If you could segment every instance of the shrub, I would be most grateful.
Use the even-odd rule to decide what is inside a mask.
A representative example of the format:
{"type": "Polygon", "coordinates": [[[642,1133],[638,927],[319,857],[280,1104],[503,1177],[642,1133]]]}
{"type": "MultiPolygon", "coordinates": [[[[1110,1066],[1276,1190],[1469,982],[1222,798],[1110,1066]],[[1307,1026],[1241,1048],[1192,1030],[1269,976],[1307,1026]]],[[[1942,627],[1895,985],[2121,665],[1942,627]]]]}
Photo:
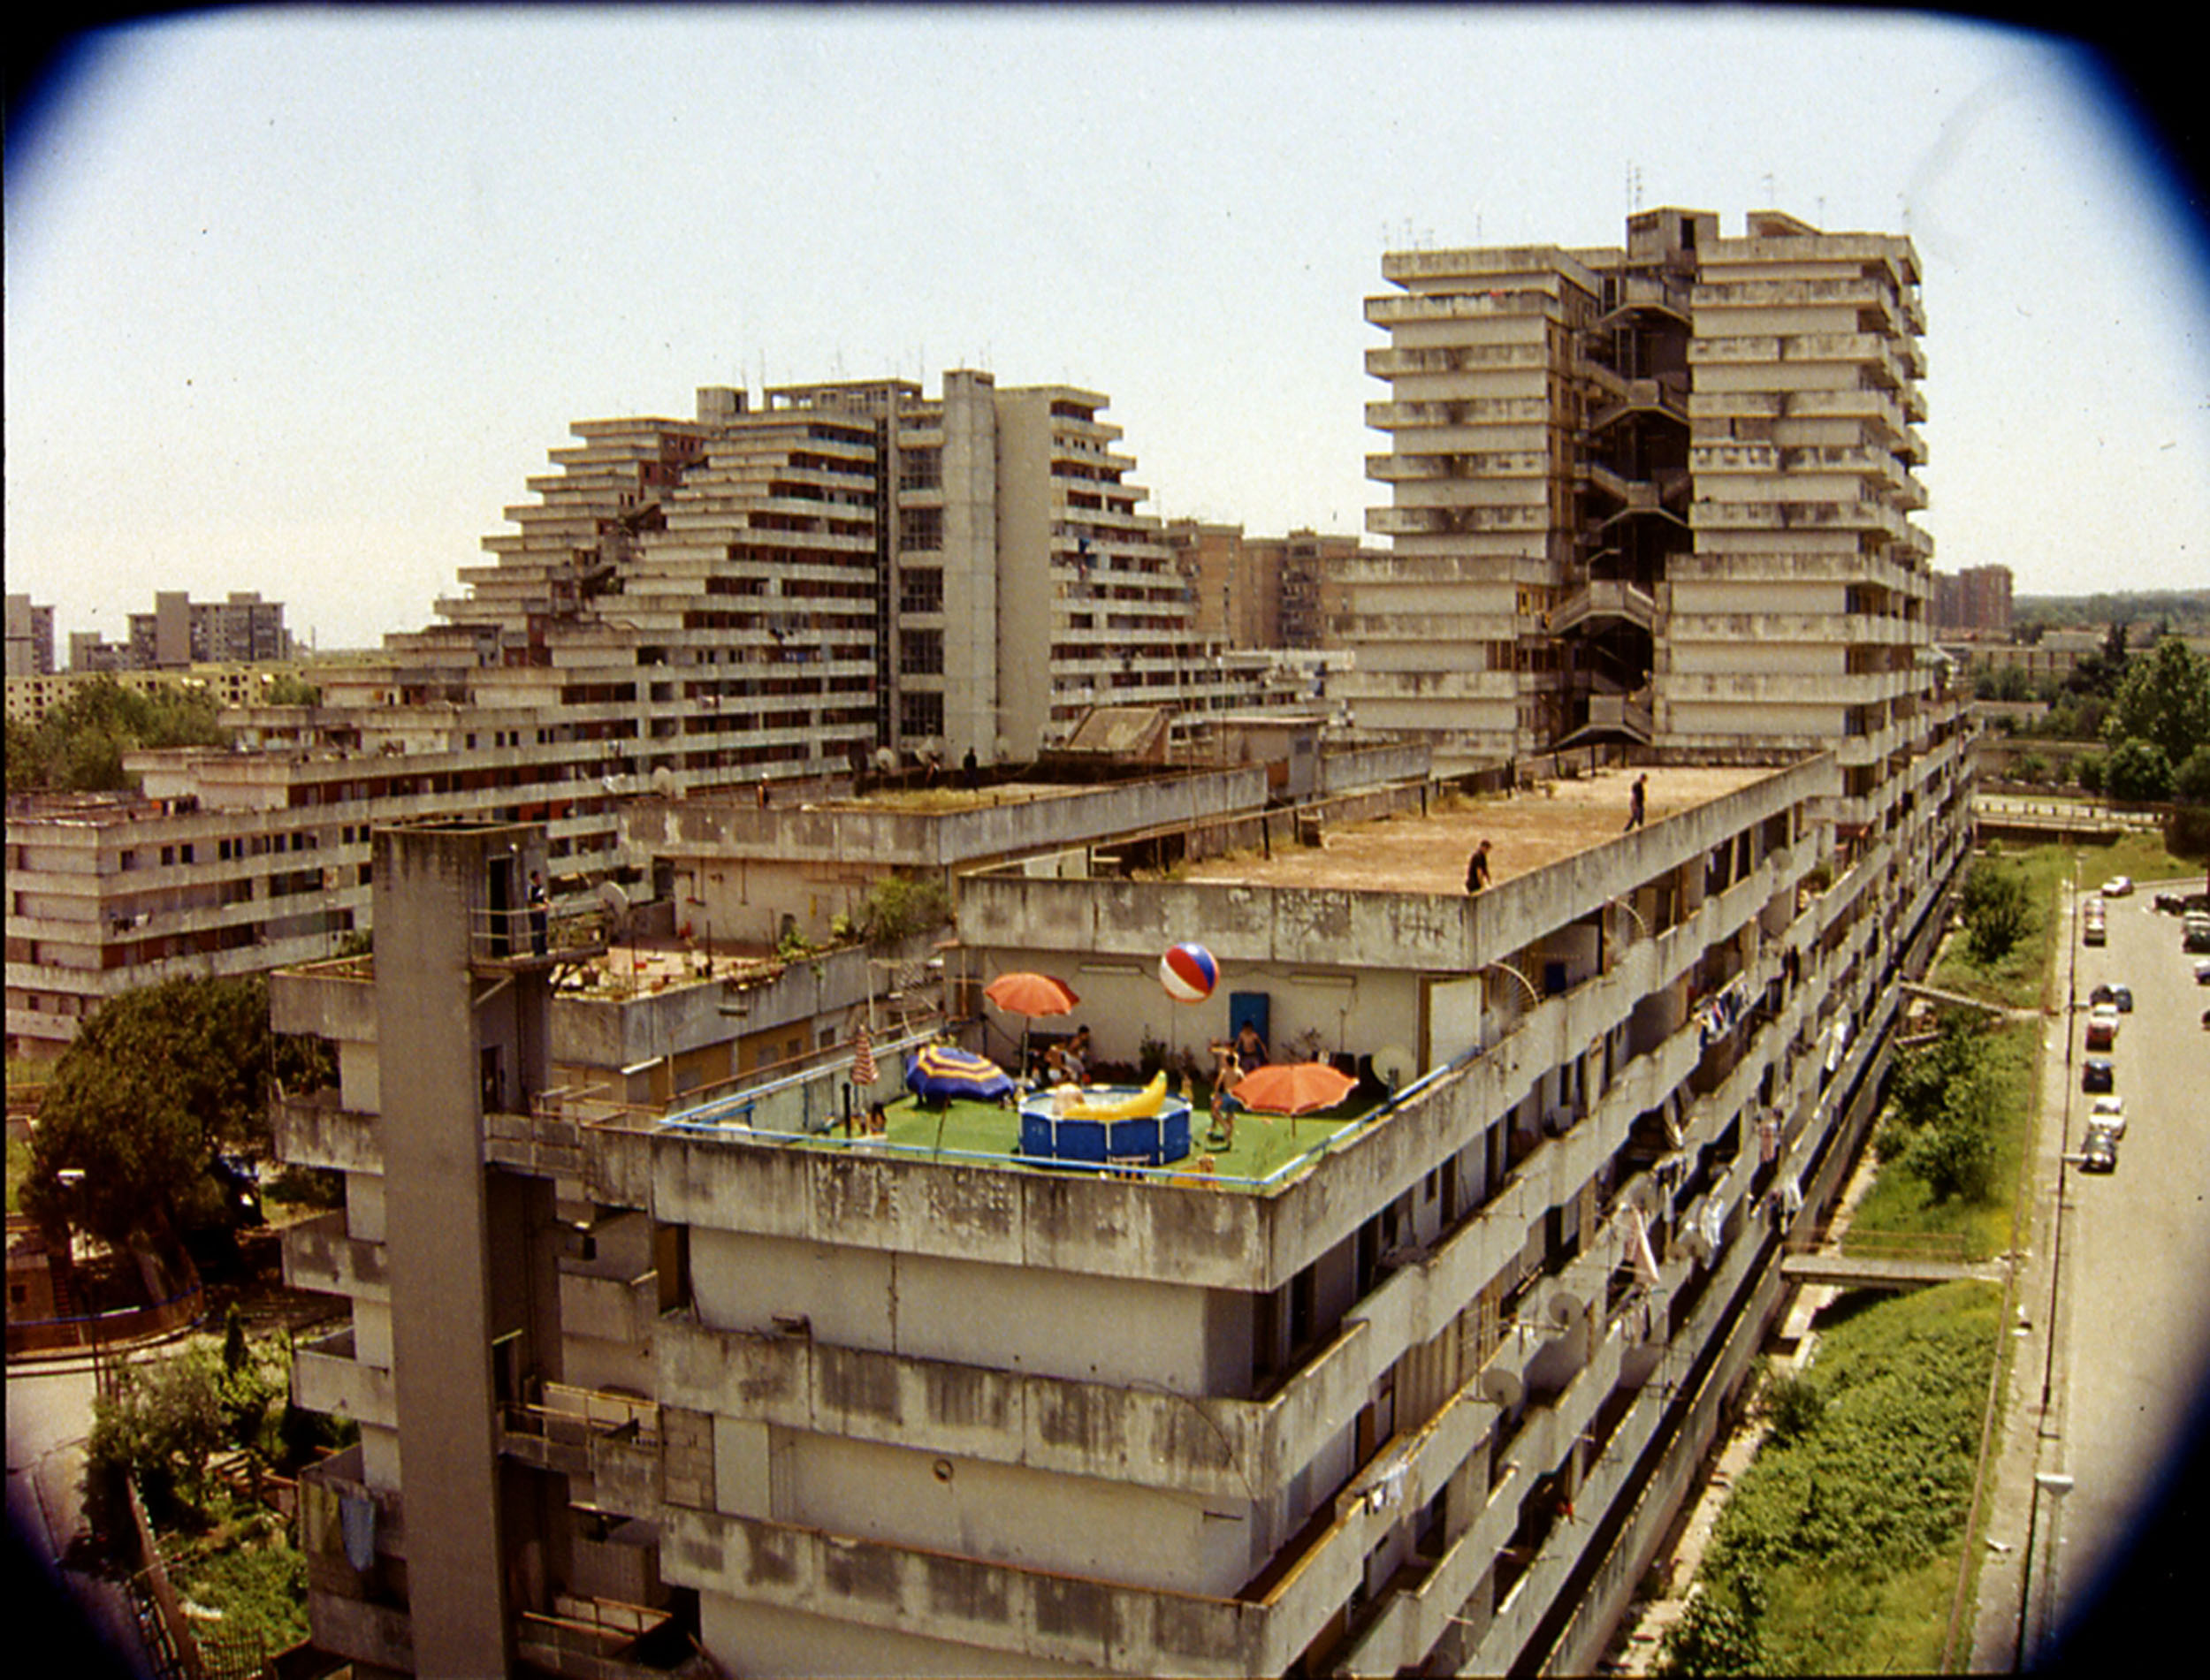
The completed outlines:
{"type": "Polygon", "coordinates": [[[1783,1446],[1801,1438],[1816,1427],[1824,1413],[1825,1402],[1823,1391],[1808,1375],[1784,1371],[1769,1376],[1760,1395],[1759,1405],[1773,1442],[1783,1446]]]}
{"type": "Polygon", "coordinates": [[[2001,960],[2027,931],[2031,919],[2029,897],[2023,880],[2012,872],[1985,863],[1973,865],[1967,876],[1962,898],[1970,948],[1975,960],[1985,966],[2001,960]]]}

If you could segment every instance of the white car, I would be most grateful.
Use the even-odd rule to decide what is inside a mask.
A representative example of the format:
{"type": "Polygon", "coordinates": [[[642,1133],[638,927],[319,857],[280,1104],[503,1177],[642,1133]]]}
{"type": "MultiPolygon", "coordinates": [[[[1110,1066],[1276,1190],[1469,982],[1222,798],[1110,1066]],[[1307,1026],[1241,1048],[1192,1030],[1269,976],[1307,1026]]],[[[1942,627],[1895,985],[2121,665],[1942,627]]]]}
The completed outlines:
{"type": "Polygon", "coordinates": [[[2115,898],[2129,896],[2134,892],[2134,883],[2130,877],[2120,875],[2112,878],[2102,884],[2100,890],[2104,898],[2115,898]]]}
{"type": "Polygon", "coordinates": [[[2125,1130],[2126,1121],[2122,1099],[2115,1094],[2104,1094],[2094,1097],[2088,1121],[2090,1127],[2101,1126],[2107,1127],[2114,1136],[2122,1137],[2125,1130]]]}

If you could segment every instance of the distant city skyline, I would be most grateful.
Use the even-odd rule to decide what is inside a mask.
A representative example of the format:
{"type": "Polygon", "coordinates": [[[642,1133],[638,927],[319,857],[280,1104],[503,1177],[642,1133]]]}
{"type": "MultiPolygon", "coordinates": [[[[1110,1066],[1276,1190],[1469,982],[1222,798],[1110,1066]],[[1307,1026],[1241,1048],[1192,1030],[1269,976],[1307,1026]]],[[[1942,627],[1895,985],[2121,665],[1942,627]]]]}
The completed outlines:
{"type": "Polygon", "coordinates": [[[2066,42],[1940,15],[1717,10],[746,10],[234,11],[179,16],[85,39],[76,74],[11,110],[6,166],[9,579],[73,630],[116,640],[156,590],[259,591],[324,649],[424,626],[580,418],[690,412],[695,387],[895,375],[935,389],[946,369],[983,367],[1008,384],[1073,383],[1107,394],[1154,514],[1365,536],[1366,511],[1389,501],[1364,463],[1388,445],[1364,414],[1387,391],[1363,370],[1383,251],[1419,246],[1619,242],[1628,209],[1668,203],[1716,211],[1731,236],[1749,209],[1779,208],[1827,228],[1909,233],[1925,270],[1928,510],[1939,570],[2008,565],[2021,596],[2210,587],[2210,295],[2201,224],[2097,62],[2066,42]]]}

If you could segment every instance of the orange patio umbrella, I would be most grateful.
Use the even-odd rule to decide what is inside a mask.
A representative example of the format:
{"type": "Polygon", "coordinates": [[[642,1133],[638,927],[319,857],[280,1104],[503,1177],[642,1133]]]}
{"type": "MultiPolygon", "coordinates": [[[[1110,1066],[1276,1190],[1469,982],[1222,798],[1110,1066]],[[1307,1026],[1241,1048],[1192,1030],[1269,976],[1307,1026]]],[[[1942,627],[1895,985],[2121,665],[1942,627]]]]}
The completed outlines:
{"type": "Polygon", "coordinates": [[[999,1008],[1025,1016],[1020,1071],[1026,1074],[1029,1026],[1034,1017],[1061,1015],[1071,1013],[1080,1000],[1069,985],[1053,977],[1028,971],[1013,971],[1000,975],[985,987],[984,995],[999,1008]]]}
{"type": "Polygon", "coordinates": [[[1357,1081],[1325,1062],[1268,1063],[1249,1073],[1232,1087],[1230,1094],[1248,1109],[1292,1116],[1337,1106],[1356,1087],[1357,1081]]]}

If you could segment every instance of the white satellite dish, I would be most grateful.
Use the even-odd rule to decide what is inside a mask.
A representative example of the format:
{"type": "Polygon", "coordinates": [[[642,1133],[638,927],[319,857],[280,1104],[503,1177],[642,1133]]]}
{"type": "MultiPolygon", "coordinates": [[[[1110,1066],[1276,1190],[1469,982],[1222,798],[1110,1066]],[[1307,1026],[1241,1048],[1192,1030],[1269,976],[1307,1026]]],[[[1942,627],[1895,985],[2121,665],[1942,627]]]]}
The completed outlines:
{"type": "Polygon", "coordinates": [[[1524,1385],[1520,1376],[1511,1370],[1497,1366],[1483,1372],[1480,1377],[1479,1385],[1482,1397],[1501,1409],[1508,1410],[1517,1404],[1524,1394],[1524,1385]]]}
{"type": "Polygon", "coordinates": [[[1373,1053],[1371,1060],[1373,1069],[1392,1091],[1402,1087],[1416,1071],[1411,1053],[1400,1045],[1390,1044],[1373,1053]]]}
{"type": "Polygon", "coordinates": [[[651,781],[654,793],[664,798],[671,794],[674,786],[674,778],[672,771],[668,766],[663,764],[655,768],[652,773],[651,781]]]}
{"type": "Polygon", "coordinates": [[[608,913],[613,930],[619,931],[624,924],[629,907],[629,901],[624,889],[617,883],[610,879],[600,882],[595,890],[596,897],[608,913]]]}
{"type": "Polygon", "coordinates": [[[887,773],[895,770],[897,763],[895,750],[886,746],[878,749],[874,755],[874,761],[878,769],[887,773]]]}

